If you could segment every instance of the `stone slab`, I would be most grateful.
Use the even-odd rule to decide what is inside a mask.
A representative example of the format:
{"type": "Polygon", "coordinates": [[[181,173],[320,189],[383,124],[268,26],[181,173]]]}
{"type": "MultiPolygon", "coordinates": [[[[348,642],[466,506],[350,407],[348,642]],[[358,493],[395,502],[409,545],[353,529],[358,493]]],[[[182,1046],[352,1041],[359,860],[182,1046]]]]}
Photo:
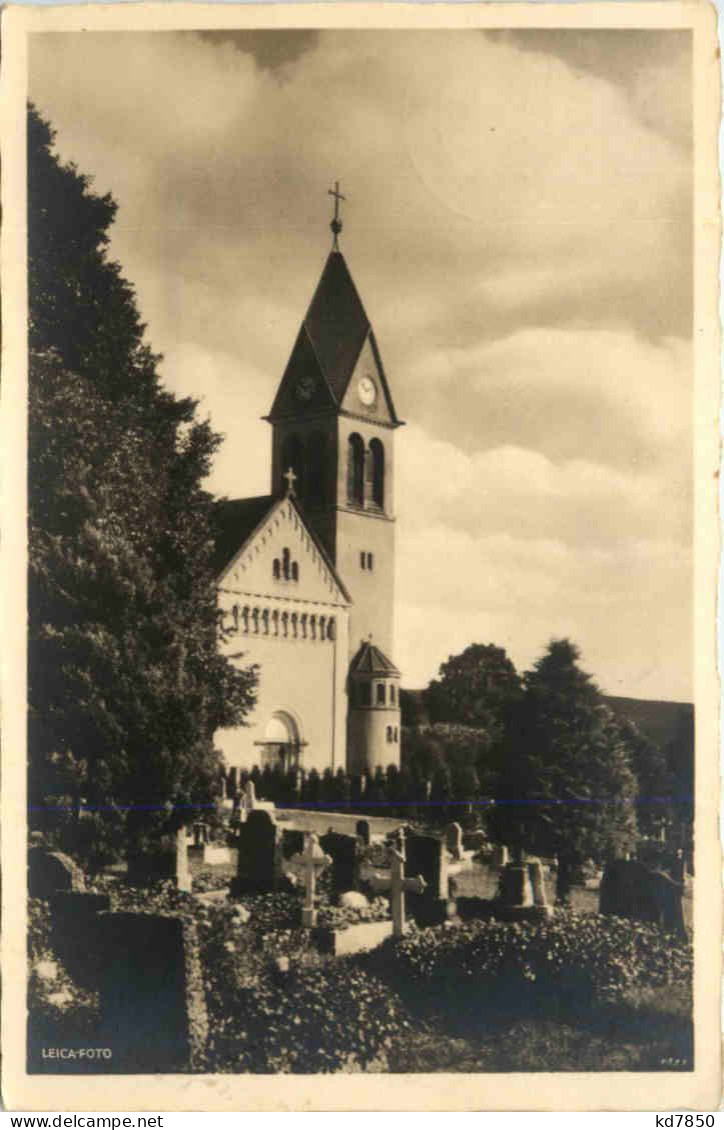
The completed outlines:
{"type": "Polygon", "coordinates": [[[203,905],[215,905],[227,901],[229,891],[225,888],[222,889],[196,893],[194,897],[197,901],[203,905]]]}
{"type": "Polygon", "coordinates": [[[320,948],[337,956],[347,955],[366,951],[375,948],[384,942],[387,938],[392,936],[393,925],[391,921],[386,920],[378,922],[364,922],[337,929],[319,927],[315,933],[315,939],[320,948]]]}
{"type": "MultiPolygon", "coordinates": [[[[351,835],[357,835],[357,824],[360,820],[360,813],[345,813],[286,808],[277,808],[274,815],[280,824],[303,831],[315,831],[321,836],[330,831],[351,835]]],[[[369,816],[364,818],[368,823],[370,840],[373,842],[382,840],[400,827],[403,821],[399,819],[382,817],[369,816]]]]}

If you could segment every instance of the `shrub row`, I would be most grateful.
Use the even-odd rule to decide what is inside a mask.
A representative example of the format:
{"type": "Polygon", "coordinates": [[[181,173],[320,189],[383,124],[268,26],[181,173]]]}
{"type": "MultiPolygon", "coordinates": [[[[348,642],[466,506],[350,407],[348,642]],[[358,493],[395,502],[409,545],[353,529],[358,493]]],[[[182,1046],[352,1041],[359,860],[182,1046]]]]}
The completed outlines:
{"type": "Polygon", "coordinates": [[[485,799],[466,791],[457,796],[449,780],[442,776],[424,777],[393,766],[354,777],[341,768],[334,774],[329,768],[320,775],[315,769],[284,772],[276,768],[254,766],[249,772],[232,768],[223,776],[227,795],[235,795],[250,779],[254,781],[257,797],[283,806],[354,812],[363,815],[385,815],[436,823],[445,823],[454,819],[468,824],[485,803],[485,799]]]}
{"type": "Polygon", "coordinates": [[[571,995],[577,999],[616,1002],[632,988],[653,989],[672,984],[686,988],[691,986],[693,963],[692,948],[657,927],[617,917],[561,911],[549,922],[507,923],[496,921],[472,921],[450,930],[430,928],[414,932],[394,945],[398,969],[416,981],[464,981],[469,985],[494,984],[518,991],[526,984],[535,984],[537,991],[571,995]]]}

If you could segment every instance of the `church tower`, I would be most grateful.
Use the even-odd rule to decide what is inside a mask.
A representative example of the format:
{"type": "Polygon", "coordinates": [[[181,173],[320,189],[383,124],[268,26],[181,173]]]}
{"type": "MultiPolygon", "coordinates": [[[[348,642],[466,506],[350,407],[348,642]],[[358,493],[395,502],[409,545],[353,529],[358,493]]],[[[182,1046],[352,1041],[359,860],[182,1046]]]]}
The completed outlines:
{"type": "Polygon", "coordinates": [[[287,489],[286,472],[292,467],[296,495],[304,516],[324,546],[352,598],[349,638],[351,659],[368,639],[386,656],[393,655],[395,519],[394,510],[394,435],[402,423],[397,417],[374,332],[337,241],[342,225],[337,211],[341,195],[335,187],[334,242],[292,350],[268,418],[273,430],[271,494],[281,497],[287,489]]]}

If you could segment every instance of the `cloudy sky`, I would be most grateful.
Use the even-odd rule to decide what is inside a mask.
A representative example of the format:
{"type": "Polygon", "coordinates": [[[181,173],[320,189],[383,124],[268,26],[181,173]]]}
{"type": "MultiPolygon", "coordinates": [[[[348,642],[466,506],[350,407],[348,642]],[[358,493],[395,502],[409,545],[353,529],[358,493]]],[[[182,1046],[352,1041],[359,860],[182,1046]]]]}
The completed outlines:
{"type": "Polygon", "coordinates": [[[57,130],[57,148],[120,204],[111,249],[135,287],[151,345],[165,355],[162,373],[173,390],[194,396],[226,438],[209,486],[235,497],[268,492],[270,432],[259,418],[267,412],[330,245],[328,187],[338,177],[347,196],[342,246],[377,335],[404,429],[397,432],[398,606],[396,655],[408,686],[423,686],[444,659],[474,640],[503,645],[522,671],[553,637],[568,635],[582,647],[584,664],[609,694],[690,700],[691,687],[691,212],[690,43],[686,31],[333,31],[44,34],[33,37],[29,94],[57,130]]]}

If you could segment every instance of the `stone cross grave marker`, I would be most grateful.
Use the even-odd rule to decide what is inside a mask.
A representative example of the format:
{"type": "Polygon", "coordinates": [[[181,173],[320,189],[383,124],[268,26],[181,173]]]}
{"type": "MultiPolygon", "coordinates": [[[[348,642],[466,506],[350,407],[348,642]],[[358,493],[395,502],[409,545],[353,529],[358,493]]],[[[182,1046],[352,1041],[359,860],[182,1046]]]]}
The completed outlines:
{"type": "Polygon", "coordinates": [[[453,860],[461,860],[463,856],[463,831],[461,826],[458,822],[453,822],[447,826],[446,833],[446,842],[447,850],[451,853],[453,860]]]}
{"type": "Polygon", "coordinates": [[[371,885],[375,891],[389,891],[392,912],[393,928],[393,935],[400,938],[404,933],[406,928],[405,911],[405,893],[422,894],[427,886],[425,879],[420,875],[413,877],[405,878],[405,862],[404,837],[399,840],[399,847],[394,847],[390,849],[391,862],[389,876],[384,874],[376,873],[371,877],[371,885]]]}
{"type": "Polygon", "coordinates": [[[321,874],[332,862],[332,858],[324,852],[320,846],[318,837],[315,832],[306,833],[304,851],[291,857],[288,866],[300,875],[305,891],[305,900],[302,912],[302,926],[311,928],[317,925],[317,911],[315,903],[317,879],[321,874]]]}

